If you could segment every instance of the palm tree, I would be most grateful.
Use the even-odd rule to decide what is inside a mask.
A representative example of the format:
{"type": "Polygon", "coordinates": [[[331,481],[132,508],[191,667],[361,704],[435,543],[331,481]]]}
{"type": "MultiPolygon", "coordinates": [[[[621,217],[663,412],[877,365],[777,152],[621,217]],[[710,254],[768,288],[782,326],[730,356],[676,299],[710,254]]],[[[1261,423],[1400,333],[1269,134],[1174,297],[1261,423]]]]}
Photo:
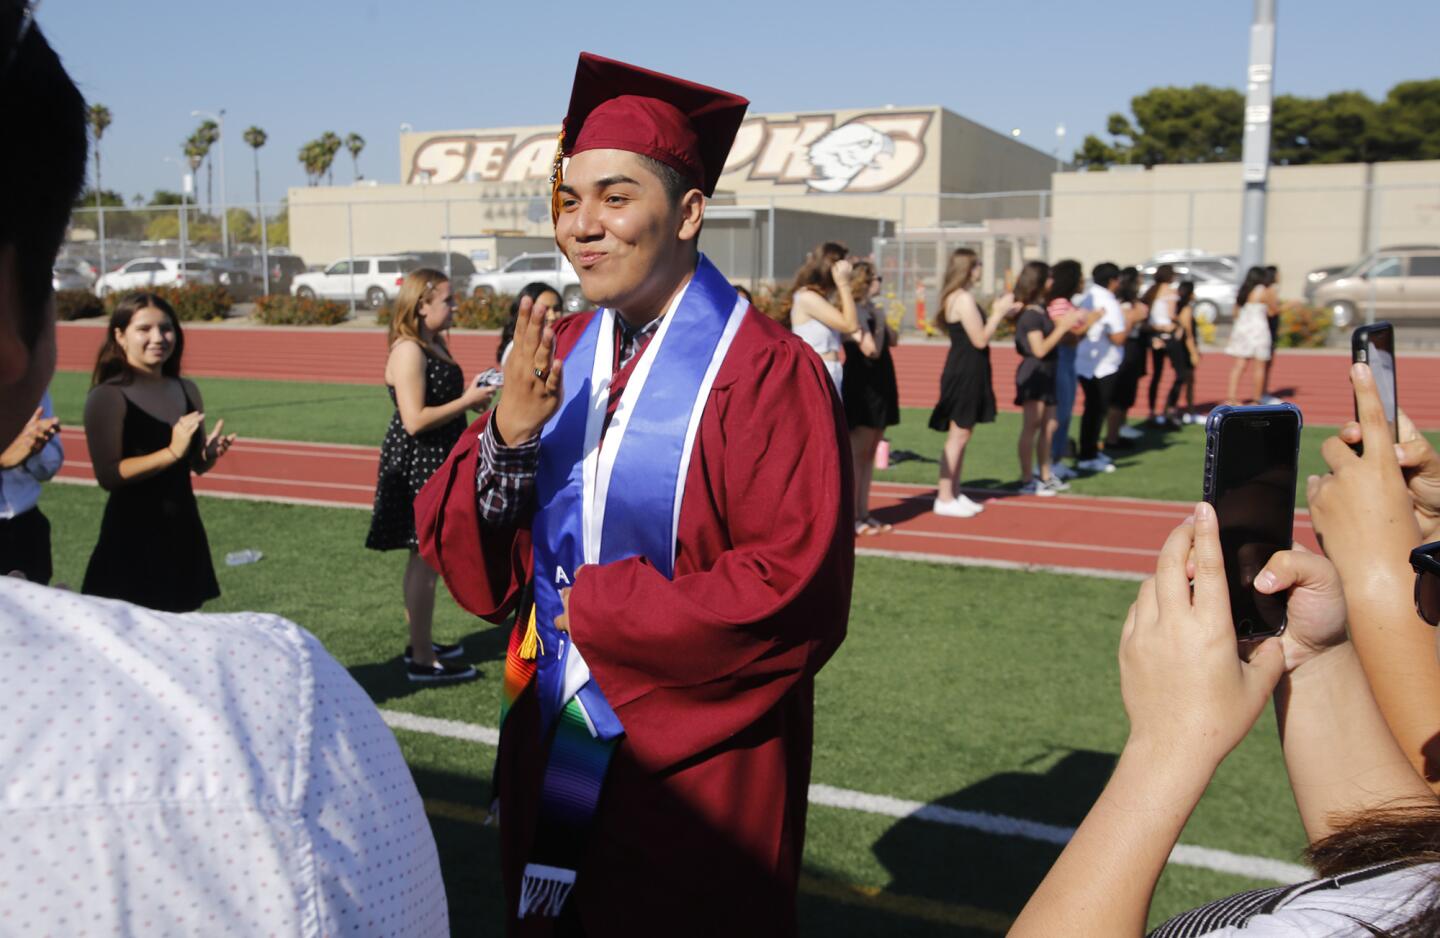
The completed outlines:
{"type": "Polygon", "coordinates": [[[352,162],[354,170],[354,177],[357,181],[363,178],[358,169],[358,157],[365,147],[366,142],[360,134],[351,132],[345,139],[345,146],[352,157],[352,162]]]}
{"type": "Polygon", "coordinates": [[[207,171],[207,213],[213,214],[213,162],[208,159],[210,150],[219,139],[219,128],[217,123],[207,119],[200,124],[191,139],[196,141],[202,152],[201,157],[205,163],[207,171]]]}
{"type": "Polygon", "coordinates": [[[298,158],[304,167],[307,177],[307,184],[311,186],[317,185],[321,177],[323,177],[328,166],[328,162],[325,157],[324,144],[318,139],[306,143],[299,149],[298,158]]]}
{"type": "Polygon", "coordinates": [[[327,176],[327,184],[333,184],[333,175],[332,168],[334,159],[343,145],[341,138],[333,132],[325,131],[317,141],[322,154],[323,166],[321,174],[327,176]]]}
{"type": "Polygon", "coordinates": [[[101,140],[105,131],[112,122],[112,116],[110,110],[102,104],[97,103],[89,106],[87,110],[87,118],[95,146],[95,181],[94,185],[101,256],[101,274],[106,271],[104,213],[101,207],[102,190],[101,171],[101,140]]]}
{"type": "Polygon", "coordinates": [[[267,141],[267,135],[263,129],[252,125],[243,132],[242,137],[245,143],[251,146],[254,158],[256,218],[261,234],[262,264],[262,275],[265,291],[269,293],[268,243],[265,217],[261,196],[260,173],[258,161],[258,151],[267,141]]]}

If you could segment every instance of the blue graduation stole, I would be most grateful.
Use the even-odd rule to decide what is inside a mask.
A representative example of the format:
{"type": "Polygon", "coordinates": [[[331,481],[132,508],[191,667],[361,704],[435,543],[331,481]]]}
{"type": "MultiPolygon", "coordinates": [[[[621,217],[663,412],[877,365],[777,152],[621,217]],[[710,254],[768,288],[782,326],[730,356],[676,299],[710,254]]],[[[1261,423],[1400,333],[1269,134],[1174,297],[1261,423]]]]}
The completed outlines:
{"type": "Polygon", "coordinates": [[[552,623],[564,611],[560,590],[573,584],[580,566],[643,557],[666,578],[673,577],[680,506],[699,422],[714,379],[749,305],[702,254],[694,275],[638,359],[607,430],[605,424],[615,351],[615,311],[605,308],[596,313],[564,361],[564,386],[561,406],[542,431],[536,482],[537,507],[533,522],[534,624],[538,640],[534,677],[543,737],[555,729],[542,785],[536,842],[523,881],[518,915],[558,915],[571,889],[613,750],[625,731],[574,643],[552,623]]]}

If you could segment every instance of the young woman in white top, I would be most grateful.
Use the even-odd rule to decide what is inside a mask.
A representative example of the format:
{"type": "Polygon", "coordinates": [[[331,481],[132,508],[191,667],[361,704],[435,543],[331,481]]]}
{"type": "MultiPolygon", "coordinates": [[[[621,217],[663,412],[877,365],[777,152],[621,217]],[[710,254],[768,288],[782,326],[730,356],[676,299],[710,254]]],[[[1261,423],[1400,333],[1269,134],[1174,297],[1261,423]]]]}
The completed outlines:
{"type": "Polygon", "coordinates": [[[1257,266],[1250,268],[1237,294],[1237,311],[1225,353],[1236,359],[1229,376],[1226,404],[1239,404],[1238,387],[1245,370],[1252,361],[1258,363],[1254,376],[1254,401],[1259,402],[1264,395],[1265,364],[1272,356],[1272,342],[1269,324],[1270,309],[1268,301],[1270,294],[1263,267],[1257,266]]]}
{"type": "Polygon", "coordinates": [[[793,332],[813,348],[823,361],[838,393],[841,387],[843,371],[841,355],[842,336],[854,336],[858,342],[859,321],[857,307],[849,286],[851,263],[847,260],[848,248],[836,242],[826,242],[816,247],[796,273],[790,313],[790,325],[793,332]]]}
{"type": "Polygon", "coordinates": [[[1150,344],[1151,372],[1148,390],[1148,421],[1155,425],[1165,424],[1165,419],[1157,413],[1157,400],[1166,361],[1170,354],[1168,347],[1171,342],[1180,338],[1176,322],[1176,301],[1178,289],[1174,282],[1174,270],[1171,265],[1163,264],[1156,268],[1153,283],[1140,300],[1149,307],[1147,324],[1151,339],[1150,344]]]}

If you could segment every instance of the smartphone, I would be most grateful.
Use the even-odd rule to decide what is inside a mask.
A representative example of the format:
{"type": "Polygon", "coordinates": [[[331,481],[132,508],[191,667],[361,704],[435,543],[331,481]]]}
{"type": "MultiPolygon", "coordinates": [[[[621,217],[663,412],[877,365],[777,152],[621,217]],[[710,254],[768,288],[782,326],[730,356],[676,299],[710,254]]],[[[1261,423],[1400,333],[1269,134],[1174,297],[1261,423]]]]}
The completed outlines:
{"type": "MultiPolygon", "coordinates": [[[[1385,414],[1394,441],[1399,443],[1397,416],[1398,399],[1394,347],[1394,329],[1391,323],[1382,321],[1356,328],[1352,334],[1352,358],[1354,362],[1365,363],[1371,367],[1385,414]]],[[[1356,410],[1357,421],[1359,417],[1357,401],[1356,410]]]]}
{"type": "Polygon", "coordinates": [[[1239,639],[1257,639],[1282,634],[1286,624],[1286,595],[1262,595],[1253,589],[1253,581],[1275,552],[1291,548],[1302,414],[1293,404],[1240,407],[1222,406],[1215,408],[1207,419],[1205,469],[1203,485],[1204,499],[1216,510],[1234,628],[1239,639]]]}
{"type": "Polygon", "coordinates": [[[503,372],[495,368],[490,368],[476,376],[473,383],[477,386],[484,386],[503,387],[504,383],[504,379],[503,372]]]}

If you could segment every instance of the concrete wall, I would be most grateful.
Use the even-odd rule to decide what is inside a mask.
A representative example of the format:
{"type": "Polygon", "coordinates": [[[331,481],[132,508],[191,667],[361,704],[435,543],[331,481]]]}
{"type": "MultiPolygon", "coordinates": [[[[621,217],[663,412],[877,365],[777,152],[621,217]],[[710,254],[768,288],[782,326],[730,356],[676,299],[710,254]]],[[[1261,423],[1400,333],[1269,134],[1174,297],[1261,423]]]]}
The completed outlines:
{"type": "MultiPolygon", "coordinates": [[[[1149,170],[1057,174],[1054,178],[1050,257],[1077,257],[1087,268],[1103,259],[1133,264],[1162,251],[1188,248],[1219,253],[1238,253],[1242,207],[1240,164],[1161,165],[1149,170]]],[[[1280,267],[1282,294],[1298,299],[1304,284],[1304,274],[1313,268],[1356,260],[1368,251],[1385,244],[1440,241],[1440,161],[1408,163],[1320,165],[1271,168],[1266,230],[1266,259],[1280,267]]]]}

